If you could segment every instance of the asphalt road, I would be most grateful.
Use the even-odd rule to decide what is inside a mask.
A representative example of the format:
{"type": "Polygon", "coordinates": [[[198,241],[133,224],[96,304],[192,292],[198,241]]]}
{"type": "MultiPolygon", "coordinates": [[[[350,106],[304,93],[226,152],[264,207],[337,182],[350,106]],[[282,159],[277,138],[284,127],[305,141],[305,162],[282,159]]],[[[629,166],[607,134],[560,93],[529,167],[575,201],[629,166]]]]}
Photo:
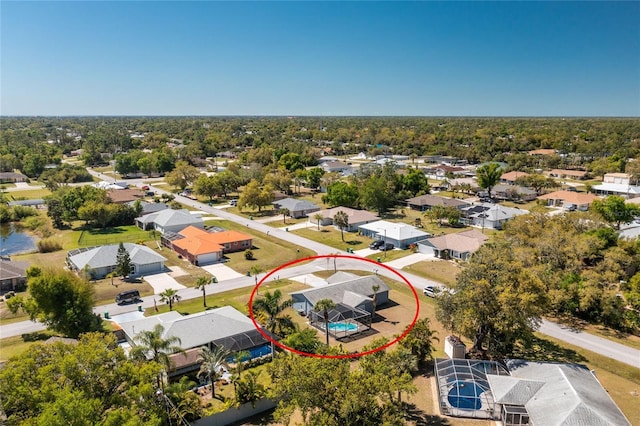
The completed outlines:
{"type": "MultiPolygon", "coordinates": [[[[640,351],[587,333],[544,320],[539,328],[540,332],[568,343],[600,354],[640,369],[640,351]]],[[[340,250],[307,239],[280,229],[275,228],[181,196],[176,195],[176,200],[184,204],[192,206],[221,218],[235,222],[294,244],[308,248],[320,255],[337,254],[351,256],[340,250]]],[[[278,272],[279,278],[289,278],[316,272],[321,270],[334,269],[333,259],[322,258],[305,264],[294,266],[278,272]]],[[[379,267],[374,263],[356,259],[336,257],[334,267],[338,270],[344,269],[367,270],[398,279],[398,275],[383,267],[379,267]]],[[[144,308],[154,307],[154,301],[159,303],[158,296],[146,296],[140,304],[119,306],[114,303],[93,308],[95,313],[103,316],[106,311],[111,316],[136,310],[138,305],[144,308]]],[[[210,285],[206,290],[208,295],[239,288],[252,287],[257,283],[255,277],[240,277],[210,285]]],[[[41,330],[45,328],[42,324],[29,321],[24,321],[0,326],[0,338],[8,337],[41,330]]],[[[405,272],[400,272],[419,293],[418,297],[422,297],[421,290],[426,284],[434,284],[434,282],[405,272]]],[[[182,300],[202,297],[202,292],[193,288],[178,290],[182,300]]],[[[104,180],[110,181],[114,178],[88,169],[91,174],[104,180]]],[[[126,181],[132,186],[141,186],[144,179],[130,179],[126,181]]],[[[151,190],[161,194],[169,191],[151,186],[151,190]]],[[[257,279],[262,279],[264,275],[260,274],[257,279]]]]}

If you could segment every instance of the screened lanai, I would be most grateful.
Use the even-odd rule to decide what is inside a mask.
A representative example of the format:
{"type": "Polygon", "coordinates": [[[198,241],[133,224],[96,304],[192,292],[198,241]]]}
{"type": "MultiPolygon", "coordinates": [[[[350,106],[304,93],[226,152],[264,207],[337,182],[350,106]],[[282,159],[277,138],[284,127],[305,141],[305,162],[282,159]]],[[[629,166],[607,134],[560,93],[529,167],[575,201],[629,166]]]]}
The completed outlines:
{"type": "Polygon", "coordinates": [[[490,361],[463,359],[443,359],[437,358],[434,368],[438,385],[439,403],[442,414],[453,416],[486,419],[499,419],[501,413],[496,411],[496,406],[486,374],[510,376],[508,370],[495,361],[490,361]]]}
{"type": "MultiPolygon", "coordinates": [[[[369,312],[355,307],[351,307],[339,302],[333,309],[328,312],[328,320],[329,334],[336,339],[346,338],[370,329],[371,315],[369,312]]],[[[308,314],[309,323],[313,326],[324,331],[325,329],[325,322],[324,313],[310,310],[308,314]]]]}

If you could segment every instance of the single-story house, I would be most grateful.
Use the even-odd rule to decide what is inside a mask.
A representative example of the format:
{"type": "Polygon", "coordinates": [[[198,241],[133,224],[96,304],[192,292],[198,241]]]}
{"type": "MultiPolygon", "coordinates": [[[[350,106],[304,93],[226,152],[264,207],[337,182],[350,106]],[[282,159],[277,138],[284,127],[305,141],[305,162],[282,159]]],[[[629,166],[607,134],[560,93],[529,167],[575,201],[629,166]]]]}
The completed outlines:
{"type": "Polygon", "coordinates": [[[631,181],[632,175],[625,173],[606,173],[603,177],[603,183],[615,184],[622,185],[630,185],[631,181]]]}
{"type": "Polygon", "coordinates": [[[461,178],[457,178],[448,180],[447,189],[452,190],[456,188],[456,187],[460,187],[464,185],[468,185],[469,190],[476,193],[479,188],[476,177],[463,177],[461,178]]]}
{"type": "MultiPolygon", "coordinates": [[[[200,364],[197,354],[200,347],[207,346],[211,348],[223,346],[228,352],[248,351],[252,359],[272,353],[270,343],[255,327],[252,320],[230,305],[184,316],[175,311],[126,322],[120,323],[126,339],[132,346],[136,345],[136,337],[139,333],[152,330],[158,323],[164,327],[162,338],[176,337],[180,339],[180,346],[187,352],[186,356],[182,354],[176,354],[171,357],[175,367],[169,374],[170,376],[182,374],[198,369],[200,364]]],[[[274,337],[268,331],[262,330],[267,334],[274,337]]]]}
{"type": "Polygon", "coordinates": [[[162,240],[163,245],[175,251],[195,265],[203,265],[215,262],[222,261],[224,253],[239,251],[252,248],[252,236],[238,231],[228,230],[217,232],[209,232],[193,226],[189,226],[177,233],[167,233],[163,235],[162,240]]]}
{"type": "Polygon", "coordinates": [[[29,262],[23,261],[14,261],[0,257],[0,293],[4,293],[10,291],[16,291],[23,290],[26,286],[26,271],[29,266],[29,262]]]}
{"type": "Polygon", "coordinates": [[[107,192],[107,197],[114,203],[119,204],[123,204],[138,200],[143,198],[144,194],[141,190],[137,189],[119,189],[121,190],[113,189],[108,189],[107,192]]]}
{"type": "Polygon", "coordinates": [[[464,175],[467,171],[462,167],[452,166],[445,164],[441,164],[436,166],[423,169],[428,177],[433,179],[442,180],[446,179],[447,175],[451,174],[456,175],[464,175]]]}
{"type": "Polygon", "coordinates": [[[0,183],[9,183],[26,182],[27,178],[27,176],[21,173],[11,172],[0,172],[0,183]]]}
{"type": "Polygon", "coordinates": [[[469,205],[467,202],[456,199],[434,195],[427,194],[405,200],[408,207],[414,210],[424,211],[431,210],[435,206],[462,208],[469,205]]]}
{"type": "Polygon", "coordinates": [[[31,199],[27,200],[18,200],[9,202],[8,205],[9,207],[18,206],[25,206],[37,208],[42,208],[46,205],[46,201],[43,199],[31,199]]]}
{"type": "Polygon", "coordinates": [[[576,209],[582,211],[587,211],[593,201],[598,198],[594,194],[586,193],[580,193],[571,191],[561,190],[540,196],[539,199],[546,201],[548,206],[555,207],[563,207],[571,205],[576,206],[576,209]]]}
{"type": "Polygon", "coordinates": [[[519,215],[527,214],[529,211],[516,208],[506,207],[499,204],[481,203],[470,207],[465,212],[466,216],[463,218],[462,222],[469,226],[473,226],[492,229],[501,229],[506,222],[519,215]]]}
{"type": "Polygon", "coordinates": [[[511,172],[503,173],[500,178],[500,182],[506,184],[514,184],[518,178],[521,178],[529,175],[528,173],[519,171],[509,171],[511,172]]]}
{"type": "Polygon", "coordinates": [[[530,155],[540,156],[547,155],[554,155],[556,154],[556,150],[552,149],[535,149],[537,150],[532,150],[527,153],[530,155]]]}
{"type": "Polygon", "coordinates": [[[488,238],[481,232],[475,229],[429,238],[418,242],[418,251],[422,253],[432,254],[436,257],[444,259],[453,259],[468,260],[472,254],[480,248],[488,238]]]}
{"type": "Polygon", "coordinates": [[[166,232],[178,232],[187,227],[188,226],[194,226],[200,228],[204,228],[204,222],[202,218],[199,214],[191,214],[187,209],[176,210],[172,209],[168,209],[152,213],[136,218],[136,223],[138,227],[145,230],[154,229],[163,234],[166,232]]]}
{"type": "Polygon", "coordinates": [[[548,175],[551,177],[561,179],[567,179],[582,180],[587,178],[587,172],[579,170],[557,169],[553,169],[548,172],[548,175]]]}
{"type": "MultiPolygon", "coordinates": [[[[119,248],[119,244],[114,244],[97,247],[76,249],[68,252],[67,259],[67,264],[70,269],[80,272],[87,271],[94,279],[101,279],[116,269],[117,265],[117,253],[119,248]]],[[[163,272],[165,269],[164,263],[167,259],[146,246],[130,243],[123,243],[124,248],[126,249],[130,257],[131,271],[129,275],[135,277],[163,272]]]]}
{"type": "Polygon", "coordinates": [[[102,181],[91,184],[94,187],[106,190],[120,190],[125,189],[124,187],[113,182],[103,181],[102,181]]]}
{"type": "Polygon", "coordinates": [[[640,186],[633,186],[628,184],[614,183],[604,183],[592,186],[592,189],[596,195],[601,196],[605,196],[614,195],[621,196],[628,199],[640,197],[640,186]]]}
{"type": "Polygon", "coordinates": [[[306,200],[300,200],[292,198],[287,198],[272,202],[276,210],[282,209],[286,209],[289,211],[289,215],[294,218],[300,218],[306,216],[311,213],[319,211],[320,207],[306,200]]]}
{"type": "MultiPolygon", "coordinates": [[[[170,208],[168,204],[160,202],[157,203],[153,202],[148,202],[140,199],[140,203],[142,207],[142,215],[145,215],[163,210],[170,208]]],[[[132,201],[126,204],[130,205],[128,206],[133,206],[136,201],[132,201]]]]}
{"type": "Polygon", "coordinates": [[[456,358],[450,359],[437,358],[435,362],[435,373],[438,390],[439,407],[442,414],[458,417],[471,417],[499,421],[506,426],[553,426],[576,425],[629,426],[630,423],[600,383],[593,372],[583,365],[578,364],[543,362],[513,359],[502,362],[456,358]]]}
{"type": "Polygon", "coordinates": [[[496,198],[503,200],[515,200],[532,201],[537,198],[537,193],[533,190],[522,186],[507,184],[496,184],[492,189],[492,195],[496,198]]]}
{"type": "Polygon", "coordinates": [[[410,245],[426,238],[430,236],[430,234],[422,231],[413,226],[402,223],[397,223],[382,220],[359,226],[358,229],[362,235],[375,239],[383,240],[388,243],[392,243],[396,248],[406,248],[410,245]]]}
{"type": "Polygon", "coordinates": [[[324,320],[323,313],[312,310],[317,302],[323,299],[331,299],[337,307],[328,312],[330,326],[329,330],[335,336],[345,337],[370,328],[374,305],[373,300],[375,292],[376,308],[385,304],[389,301],[389,287],[377,275],[363,276],[358,276],[354,274],[340,272],[327,279],[328,285],[290,293],[294,309],[307,316],[311,324],[319,328],[324,328],[324,320]],[[332,324],[351,324],[353,329],[343,329],[339,327],[331,327],[332,324]]]}
{"type": "Polygon", "coordinates": [[[320,225],[323,226],[333,225],[333,219],[338,212],[344,212],[348,218],[348,226],[344,230],[349,232],[353,232],[357,230],[359,226],[373,222],[378,221],[379,217],[373,213],[365,210],[360,210],[347,207],[334,207],[334,208],[318,211],[316,214],[309,216],[308,222],[318,225],[318,221],[313,217],[317,214],[321,216],[320,225]]]}
{"type": "Polygon", "coordinates": [[[351,166],[343,162],[339,161],[329,161],[321,164],[320,167],[327,173],[335,172],[337,173],[348,174],[351,170],[351,166]]]}

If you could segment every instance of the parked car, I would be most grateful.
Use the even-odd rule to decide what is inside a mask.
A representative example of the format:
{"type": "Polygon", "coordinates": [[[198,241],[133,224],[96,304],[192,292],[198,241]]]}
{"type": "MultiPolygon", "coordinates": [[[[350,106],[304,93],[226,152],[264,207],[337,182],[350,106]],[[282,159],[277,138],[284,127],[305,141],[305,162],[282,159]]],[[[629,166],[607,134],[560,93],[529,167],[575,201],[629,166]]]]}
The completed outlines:
{"type": "Polygon", "coordinates": [[[385,244],[383,240],[377,240],[370,244],[369,248],[373,250],[380,249],[385,245],[383,244],[385,244]]]}
{"type": "Polygon", "coordinates": [[[232,199],[231,201],[230,199],[229,205],[232,206],[237,206],[238,200],[236,199],[232,199]]]}
{"type": "Polygon", "coordinates": [[[150,189],[149,185],[143,185],[141,188],[141,189],[146,191],[150,189]]]}
{"type": "Polygon", "coordinates": [[[390,243],[385,243],[380,249],[380,250],[385,251],[393,250],[394,248],[394,244],[390,243]]]}
{"type": "Polygon", "coordinates": [[[440,294],[444,292],[447,292],[451,294],[455,294],[457,292],[453,289],[445,286],[440,286],[428,285],[423,288],[423,294],[430,297],[436,297],[440,294]]]}

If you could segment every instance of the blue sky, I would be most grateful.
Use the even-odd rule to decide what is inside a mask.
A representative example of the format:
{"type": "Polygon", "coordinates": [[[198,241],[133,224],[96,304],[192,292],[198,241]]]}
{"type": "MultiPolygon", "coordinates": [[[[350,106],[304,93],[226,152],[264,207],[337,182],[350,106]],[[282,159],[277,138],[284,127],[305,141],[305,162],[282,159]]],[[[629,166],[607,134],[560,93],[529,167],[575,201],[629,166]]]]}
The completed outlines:
{"type": "Polygon", "coordinates": [[[0,2],[0,114],[5,115],[403,115],[432,116],[640,116],[640,2],[164,2],[0,2]]]}

